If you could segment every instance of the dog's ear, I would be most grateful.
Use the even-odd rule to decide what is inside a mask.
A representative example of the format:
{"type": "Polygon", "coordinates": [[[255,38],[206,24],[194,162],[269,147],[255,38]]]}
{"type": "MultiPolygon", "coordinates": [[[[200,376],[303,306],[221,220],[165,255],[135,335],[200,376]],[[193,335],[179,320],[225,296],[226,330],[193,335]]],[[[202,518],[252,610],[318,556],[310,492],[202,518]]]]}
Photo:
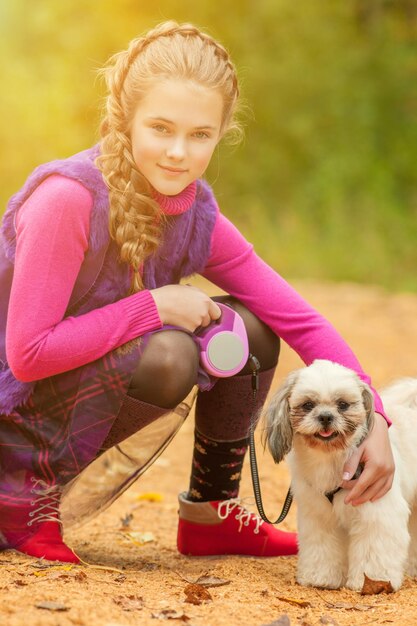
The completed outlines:
{"type": "Polygon", "coordinates": [[[289,398],[293,387],[298,376],[298,372],[294,372],[287,377],[285,382],[274,395],[271,401],[264,412],[265,425],[264,444],[267,444],[270,451],[275,462],[278,464],[291,449],[292,445],[293,432],[290,420],[289,398]]]}
{"type": "Polygon", "coordinates": [[[367,430],[368,434],[372,429],[374,424],[375,413],[374,415],[374,397],[372,392],[369,386],[365,382],[361,381],[362,394],[363,402],[366,412],[367,426],[367,430]]]}

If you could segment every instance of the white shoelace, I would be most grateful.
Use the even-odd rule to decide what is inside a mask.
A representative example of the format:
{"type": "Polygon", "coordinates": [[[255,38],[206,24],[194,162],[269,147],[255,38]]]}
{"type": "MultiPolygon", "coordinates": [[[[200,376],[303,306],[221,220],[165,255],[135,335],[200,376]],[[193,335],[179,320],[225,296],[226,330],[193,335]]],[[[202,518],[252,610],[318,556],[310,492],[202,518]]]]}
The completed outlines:
{"type": "Polygon", "coordinates": [[[218,514],[220,519],[224,520],[237,508],[237,514],[234,518],[240,523],[238,531],[241,532],[243,525],[248,527],[252,519],[255,523],[254,534],[258,534],[260,526],[265,522],[257,515],[246,509],[243,505],[245,499],[237,498],[226,500],[221,502],[218,507],[218,514]]]}
{"type": "Polygon", "coordinates": [[[31,477],[31,480],[34,484],[31,490],[31,493],[36,495],[36,499],[31,501],[31,506],[36,506],[38,507],[29,513],[29,517],[33,518],[26,524],[29,526],[36,522],[55,521],[53,522],[59,521],[59,509],[61,490],[58,485],[48,485],[44,480],[31,477]]]}

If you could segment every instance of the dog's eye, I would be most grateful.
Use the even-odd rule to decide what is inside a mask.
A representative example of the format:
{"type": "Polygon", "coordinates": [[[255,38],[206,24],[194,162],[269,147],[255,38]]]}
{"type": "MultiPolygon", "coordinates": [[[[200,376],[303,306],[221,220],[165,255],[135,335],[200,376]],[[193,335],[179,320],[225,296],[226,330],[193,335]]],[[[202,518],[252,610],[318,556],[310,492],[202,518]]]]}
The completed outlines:
{"type": "Polygon", "coordinates": [[[309,412],[315,407],[315,404],[311,401],[307,401],[301,405],[301,407],[304,411],[309,412]]]}
{"type": "Polygon", "coordinates": [[[337,404],[339,410],[342,411],[346,411],[349,407],[350,406],[348,402],[340,400],[337,404]]]}

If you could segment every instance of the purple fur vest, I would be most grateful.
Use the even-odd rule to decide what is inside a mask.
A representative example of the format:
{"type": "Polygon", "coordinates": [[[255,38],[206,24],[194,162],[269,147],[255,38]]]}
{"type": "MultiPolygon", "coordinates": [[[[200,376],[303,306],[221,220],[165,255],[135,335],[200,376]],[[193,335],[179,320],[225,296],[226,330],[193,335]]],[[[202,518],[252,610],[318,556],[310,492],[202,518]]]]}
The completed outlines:
{"type": "MultiPolygon", "coordinates": [[[[99,147],[95,146],[66,159],[53,161],[37,167],[27,180],[23,188],[10,199],[2,222],[0,235],[0,414],[9,414],[17,407],[25,403],[32,393],[36,382],[21,382],[14,377],[7,363],[5,344],[7,313],[13,276],[16,245],[15,216],[17,211],[38,185],[51,174],[58,173],[79,181],[90,190],[93,197],[89,246],[72,292],[65,316],[77,316],[125,297],[130,283],[130,273],[128,265],[119,262],[116,246],[109,236],[108,223],[109,204],[108,191],[100,172],[93,162],[99,152],[99,147]]],[[[162,242],[156,254],[146,261],[144,267],[144,285],[148,289],[179,282],[181,278],[202,272],[209,256],[211,236],[216,218],[216,204],[210,187],[203,181],[198,181],[196,198],[191,208],[182,214],[168,217],[162,242]]]]}

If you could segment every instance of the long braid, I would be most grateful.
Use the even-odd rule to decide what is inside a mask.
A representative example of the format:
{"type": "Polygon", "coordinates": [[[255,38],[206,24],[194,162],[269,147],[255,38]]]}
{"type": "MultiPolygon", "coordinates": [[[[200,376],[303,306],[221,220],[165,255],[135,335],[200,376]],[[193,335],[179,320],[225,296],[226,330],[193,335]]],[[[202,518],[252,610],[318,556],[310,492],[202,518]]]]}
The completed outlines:
{"type": "Polygon", "coordinates": [[[108,66],[104,71],[109,92],[106,105],[106,115],[102,124],[101,154],[96,161],[109,188],[110,211],[109,218],[109,226],[110,234],[120,248],[120,259],[132,266],[133,272],[130,292],[135,293],[143,288],[140,269],[144,259],[155,250],[159,242],[157,225],[160,224],[160,209],[157,203],[150,198],[148,182],[139,172],[133,159],[131,142],[128,132],[126,116],[122,104],[123,85],[132,63],[143,48],[144,39],[135,39],[131,43],[127,51],[118,53],[111,58],[108,66]]]}
{"type": "Polygon", "coordinates": [[[213,39],[190,24],[180,24],[170,21],[157,26],[144,36],[132,40],[126,50],[113,55],[101,73],[105,78],[108,90],[105,115],[101,125],[101,153],[96,162],[109,189],[110,210],[109,221],[110,234],[119,247],[121,261],[128,263],[133,269],[130,293],[134,293],[144,288],[141,272],[145,259],[155,251],[159,244],[164,223],[164,216],[158,204],[152,197],[152,188],[138,169],[132,155],[132,145],[130,135],[130,125],[134,110],[142,94],[135,93],[134,79],[138,76],[146,81],[176,77],[186,78],[222,89],[226,93],[223,125],[226,130],[232,126],[231,120],[239,93],[236,71],[225,48],[213,39]],[[173,60],[175,49],[180,43],[182,47],[177,56],[177,66],[173,60]],[[206,60],[211,49],[213,61],[209,68],[206,60]]]}

